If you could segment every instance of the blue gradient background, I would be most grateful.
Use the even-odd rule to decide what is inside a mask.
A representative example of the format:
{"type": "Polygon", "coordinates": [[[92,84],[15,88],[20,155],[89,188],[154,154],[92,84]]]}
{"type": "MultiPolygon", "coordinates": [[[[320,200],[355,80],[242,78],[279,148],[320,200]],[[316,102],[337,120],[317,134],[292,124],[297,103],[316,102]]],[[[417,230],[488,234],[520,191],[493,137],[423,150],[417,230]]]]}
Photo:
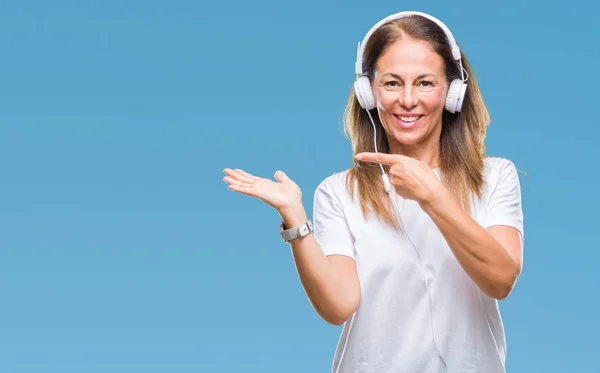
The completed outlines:
{"type": "Polygon", "coordinates": [[[435,2],[425,1],[333,2],[309,1],[291,2],[95,1],[4,1],[0,7],[0,100],[0,373],[143,372],[329,372],[340,329],[319,319],[304,296],[288,247],[279,238],[277,212],[259,201],[230,191],[222,180],[224,167],[239,167],[268,178],[281,168],[303,188],[306,208],[311,213],[314,188],[326,177],[351,165],[351,148],[341,131],[341,113],[352,83],[356,44],[376,21],[399,10],[422,10],[445,20],[472,64],[492,116],[487,143],[490,155],[509,157],[521,169],[526,231],[524,272],[511,296],[501,304],[508,338],[508,372],[597,372],[599,319],[598,238],[598,100],[600,49],[597,39],[597,4],[590,2],[435,2]]]}

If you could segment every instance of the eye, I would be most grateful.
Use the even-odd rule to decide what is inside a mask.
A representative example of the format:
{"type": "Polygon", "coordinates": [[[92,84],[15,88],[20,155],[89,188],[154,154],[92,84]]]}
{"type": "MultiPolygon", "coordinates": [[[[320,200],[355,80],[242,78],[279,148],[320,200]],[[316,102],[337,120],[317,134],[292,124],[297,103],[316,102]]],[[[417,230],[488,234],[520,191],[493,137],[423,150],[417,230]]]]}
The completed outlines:
{"type": "Polygon", "coordinates": [[[402,83],[396,80],[391,80],[383,83],[382,85],[384,88],[385,89],[389,91],[397,91],[401,89],[402,89],[402,83]]]}
{"type": "Polygon", "coordinates": [[[429,81],[422,81],[418,84],[420,84],[420,86],[425,87],[431,87],[433,86],[433,82],[429,81]]]}
{"type": "Polygon", "coordinates": [[[387,87],[394,88],[399,87],[399,83],[396,81],[388,81],[384,83],[384,86],[387,87]]]}

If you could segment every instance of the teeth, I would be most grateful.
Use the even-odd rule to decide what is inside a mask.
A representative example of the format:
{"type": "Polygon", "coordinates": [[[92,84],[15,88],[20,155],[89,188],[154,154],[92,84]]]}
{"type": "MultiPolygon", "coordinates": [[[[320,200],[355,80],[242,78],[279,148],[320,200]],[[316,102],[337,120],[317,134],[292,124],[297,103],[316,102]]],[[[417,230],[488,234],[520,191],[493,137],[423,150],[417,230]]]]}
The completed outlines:
{"type": "Polygon", "coordinates": [[[410,123],[415,121],[419,119],[420,116],[398,116],[398,118],[404,122],[410,123]]]}

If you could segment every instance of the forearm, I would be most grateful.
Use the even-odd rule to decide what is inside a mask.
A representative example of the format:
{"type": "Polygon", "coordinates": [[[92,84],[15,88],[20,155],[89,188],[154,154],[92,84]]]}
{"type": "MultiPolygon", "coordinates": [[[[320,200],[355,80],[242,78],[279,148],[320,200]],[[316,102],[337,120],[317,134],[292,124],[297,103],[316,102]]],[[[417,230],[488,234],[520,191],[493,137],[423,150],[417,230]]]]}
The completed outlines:
{"type": "Polygon", "coordinates": [[[441,191],[434,200],[421,205],[425,212],[429,215],[440,230],[460,264],[468,275],[484,293],[497,299],[503,299],[509,294],[519,274],[520,269],[517,263],[511,256],[508,250],[492,237],[488,231],[471,218],[450,195],[447,191],[441,191]]]}
{"type": "MultiPolygon", "coordinates": [[[[312,233],[304,237],[295,239],[290,242],[294,261],[301,283],[309,300],[317,313],[327,322],[338,325],[343,323],[354,312],[355,297],[350,289],[342,283],[341,279],[335,268],[323,253],[314,235],[312,233]]],[[[308,218],[302,204],[279,212],[287,227],[295,227],[305,222],[308,218]]]]}

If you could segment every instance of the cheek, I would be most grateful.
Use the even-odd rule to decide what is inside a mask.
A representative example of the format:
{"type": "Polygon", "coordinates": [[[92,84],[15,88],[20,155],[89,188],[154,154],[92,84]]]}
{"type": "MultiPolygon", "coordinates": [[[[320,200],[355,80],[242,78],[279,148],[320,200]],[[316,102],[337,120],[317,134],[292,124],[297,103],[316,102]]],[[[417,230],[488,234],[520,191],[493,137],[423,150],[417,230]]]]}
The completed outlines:
{"type": "Polygon", "coordinates": [[[439,110],[443,110],[445,103],[445,97],[446,99],[445,91],[441,90],[440,91],[430,92],[426,94],[421,97],[420,101],[423,105],[425,107],[430,111],[434,112],[439,110]]]}
{"type": "Polygon", "coordinates": [[[390,111],[398,101],[398,98],[396,94],[388,92],[389,91],[382,91],[380,90],[377,94],[376,99],[378,108],[382,111],[390,111]]]}

